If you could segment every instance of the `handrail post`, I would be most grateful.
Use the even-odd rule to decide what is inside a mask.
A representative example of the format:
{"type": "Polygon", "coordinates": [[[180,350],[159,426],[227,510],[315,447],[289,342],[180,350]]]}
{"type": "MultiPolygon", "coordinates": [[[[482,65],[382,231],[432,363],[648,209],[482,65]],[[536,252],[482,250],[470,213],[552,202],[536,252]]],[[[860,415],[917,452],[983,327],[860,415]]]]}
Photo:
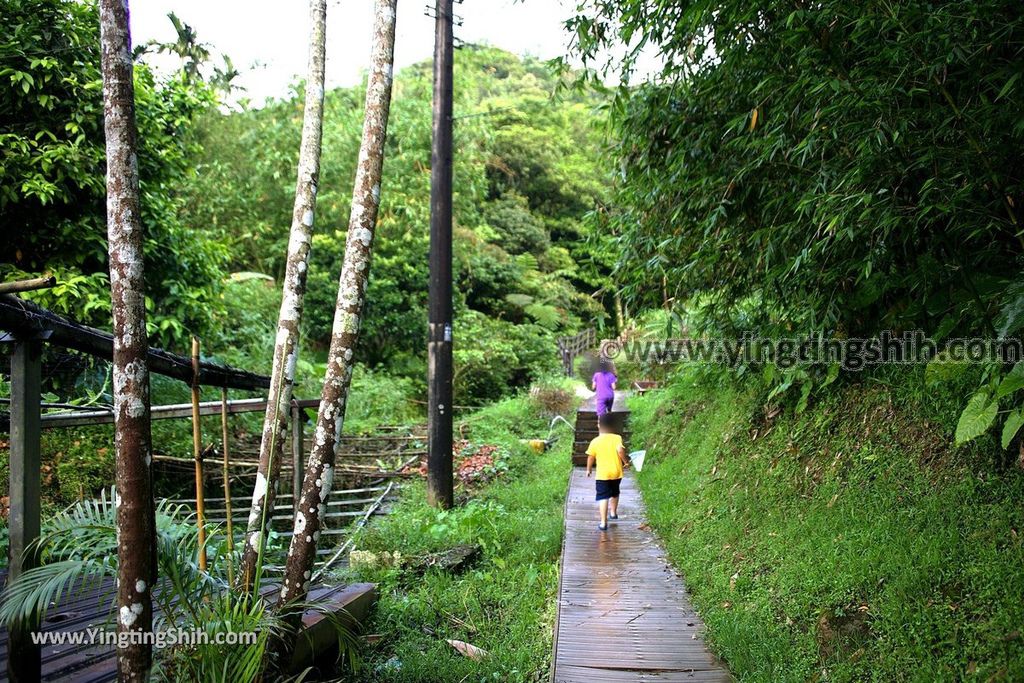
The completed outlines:
{"type": "MultiPolygon", "coordinates": [[[[40,499],[41,491],[40,470],[41,364],[42,342],[38,339],[16,340],[11,357],[10,456],[9,566],[8,582],[13,581],[38,563],[37,550],[29,547],[40,536],[40,499]]],[[[10,631],[7,670],[12,683],[26,683],[40,680],[41,673],[40,647],[32,642],[31,632],[39,627],[39,616],[35,615],[30,621],[10,631]]]]}
{"type": "Polygon", "coordinates": [[[191,390],[193,438],[193,450],[195,474],[196,506],[196,518],[199,550],[198,563],[200,571],[204,573],[207,571],[207,558],[204,497],[203,455],[201,441],[200,383],[200,345],[198,337],[192,336],[192,357],[193,379],[191,390]]]}
{"type": "Polygon", "coordinates": [[[293,401],[291,409],[292,431],[293,481],[292,480],[293,503],[294,509],[297,510],[299,494],[301,490],[304,472],[303,457],[303,446],[304,442],[303,427],[303,415],[302,408],[293,401]]]}

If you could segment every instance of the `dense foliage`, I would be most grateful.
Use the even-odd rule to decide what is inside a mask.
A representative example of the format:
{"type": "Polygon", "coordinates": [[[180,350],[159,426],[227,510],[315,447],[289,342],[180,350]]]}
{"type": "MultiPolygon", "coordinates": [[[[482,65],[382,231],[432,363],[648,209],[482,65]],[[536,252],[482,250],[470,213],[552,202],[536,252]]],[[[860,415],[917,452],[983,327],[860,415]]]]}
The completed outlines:
{"type": "MultiPolygon", "coordinates": [[[[589,256],[585,215],[603,202],[605,187],[599,132],[591,122],[600,97],[591,90],[554,98],[559,82],[544,63],[488,48],[460,49],[456,61],[455,231],[458,393],[462,404],[494,398],[546,371],[555,361],[553,335],[605,317],[612,304],[607,286],[608,261],[589,256]]],[[[149,324],[152,344],[185,351],[191,333],[204,336],[204,350],[256,371],[268,371],[276,307],[258,274],[281,277],[292,204],[302,109],[301,83],[291,97],[254,108],[245,100],[234,112],[218,105],[234,73],[228,59],[224,69],[211,67],[211,48],[173,14],[177,42],[139,47],[135,65],[149,324]],[[161,78],[146,63],[147,51],[177,54],[181,68],[161,78]]],[[[10,96],[0,103],[0,219],[11,231],[0,260],[0,274],[9,279],[51,271],[59,280],[57,288],[27,295],[48,308],[102,328],[109,326],[103,137],[96,6],[93,2],[9,0],[0,41],[0,78],[10,96]]],[[[382,193],[379,249],[374,258],[360,361],[371,367],[418,380],[424,375],[431,124],[431,68],[425,61],[397,74],[382,193]]],[[[361,127],[363,87],[337,89],[327,94],[323,165],[304,330],[307,350],[321,348],[329,334],[361,127]]]]}
{"type": "Polygon", "coordinates": [[[660,3],[595,0],[584,2],[573,22],[577,52],[595,64],[602,48],[619,39],[634,47],[625,60],[608,65],[628,73],[639,50],[659,50],[665,64],[655,82],[620,91],[613,108],[613,135],[623,173],[616,198],[622,255],[616,277],[634,301],[659,304],[664,281],[670,297],[706,293],[713,328],[863,334],[885,329],[920,329],[939,338],[954,332],[992,332],[1004,291],[1018,276],[1023,248],[1019,209],[1024,196],[1018,150],[1024,141],[1022,59],[1024,16],[1014,0],[802,3],[718,1],[660,3]]]}
{"type": "MultiPolygon", "coordinates": [[[[589,296],[601,288],[607,276],[586,254],[584,215],[600,203],[605,192],[599,154],[599,131],[593,127],[591,113],[598,101],[592,92],[551,101],[558,83],[545,64],[488,48],[468,48],[458,51],[455,72],[455,156],[456,362],[464,381],[457,388],[464,398],[493,398],[505,391],[505,383],[520,384],[554,359],[552,334],[604,316],[604,300],[589,296]]],[[[396,78],[382,189],[378,251],[374,254],[360,356],[367,363],[419,378],[423,373],[430,183],[431,68],[428,61],[402,70],[396,78]]],[[[209,227],[230,253],[230,269],[281,276],[292,198],[302,100],[299,88],[290,99],[230,115],[211,111],[202,124],[203,153],[195,180],[186,189],[188,222],[209,227]]],[[[349,206],[349,186],[354,172],[362,115],[362,88],[335,89],[327,95],[320,190],[306,310],[306,339],[316,347],[328,338],[349,206]]]]}
{"type": "MultiPolygon", "coordinates": [[[[99,55],[99,22],[96,4],[67,0],[7,0],[0,35],[0,80],[6,93],[0,105],[0,221],[7,231],[0,260],[0,274],[6,278],[49,271],[58,277],[59,287],[31,296],[47,307],[102,327],[109,327],[110,299],[107,269],[103,120],[99,55]]],[[[167,345],[184,340],[187,331],[206,331],[210,306],[215,305],[224,254],[224,247],[182,221],[176,188],[189,178],[196,149],[191,132],[192,117],[216,103],[215,88],[184,70],[162,81],[141,61],[134,70],[139,136],[139,168],[142,197],[142,220],[146,230],[147,319],[155,343],[167,345]]]]}
{"type": "MultiPolygon", "coordinates": [[[[939,343],[951,337],[1018,335],[1024,327],[1024,290],[1019,275],[1024,245],[1020,214],[1024,182],[1018,151],[1024,139],[1022,64],[1024,60],[1024,15],[1014,0],[802,3],[717,1],[658,3],[593,0],[581,4],[573,21],[576,51],[592,64],[616,40],[630,45],[624,60],[604,64],[628,77],[641,51],[657,49],[665,65],[654,82],[620,90],[612,108],[612,136],[622,168],[612,222],[621,238],[616,280],[635,306],[680,302],[701,331],[766,337],[825,336],[865,338],[883,331],[919,330],[939,343]]],[[[1005,383],[1002,363],[992,362],[965,410],[957,441],[974,439],[996,421],[1001,403],[1015,409],[1004,422],[1004,448],[1024,424],[1017,378],[1005,383]]],[[[813,384],[835,376],[800,367],[778,376],[779,393],[800,386],[803,407],[813,384]]]]}

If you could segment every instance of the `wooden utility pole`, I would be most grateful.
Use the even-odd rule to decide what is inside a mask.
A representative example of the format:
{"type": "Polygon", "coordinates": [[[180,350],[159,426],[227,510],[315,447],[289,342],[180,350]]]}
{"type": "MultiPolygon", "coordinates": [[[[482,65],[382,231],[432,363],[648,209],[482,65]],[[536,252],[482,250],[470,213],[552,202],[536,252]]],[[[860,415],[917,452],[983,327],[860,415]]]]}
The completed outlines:
{"type": "Polygon", "coordinates": [[[452,441],[453,437],[452,252],[452,168],[453,52],[453,0],[437,0],[435,8],[435,35],[433,99],[433,129],[431,171],[431,191],[428,358],[428,464],[427,493],[430,504],[442,508],[451,507],[453,500],[453,486],[452,441]]]}
{"type": "Polygon", "coordinates": [[[152,590],[156,581],[156,532],[151,470],[150,390],[144,284],[143,227],[141,221],[132,57],[127,0],[100,0],[100,34],[105,134],[108,243],[113,325],[113,392],[116,460],[118,567],[116,613],[118,634],[130,644],[117,648],[118,680],[122,683],[148,681],[152,659],[152,645],[142,640],[142,635],[152,629],[152,590]]]}

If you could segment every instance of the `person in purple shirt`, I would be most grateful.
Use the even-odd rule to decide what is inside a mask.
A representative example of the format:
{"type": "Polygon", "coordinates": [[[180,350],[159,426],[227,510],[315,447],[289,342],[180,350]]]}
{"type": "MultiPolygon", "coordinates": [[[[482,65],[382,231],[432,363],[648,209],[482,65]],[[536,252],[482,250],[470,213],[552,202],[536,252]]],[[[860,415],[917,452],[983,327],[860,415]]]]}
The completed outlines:
{"type": "Polygon", "coordinates": [[[593,375],[592,382],[592,388],[596,393],[595,397],[596,411],[598,416],[611,412],[614,399],[617,377],[611,364],[606,358],[599,361],[598,371],[593,375]]]}

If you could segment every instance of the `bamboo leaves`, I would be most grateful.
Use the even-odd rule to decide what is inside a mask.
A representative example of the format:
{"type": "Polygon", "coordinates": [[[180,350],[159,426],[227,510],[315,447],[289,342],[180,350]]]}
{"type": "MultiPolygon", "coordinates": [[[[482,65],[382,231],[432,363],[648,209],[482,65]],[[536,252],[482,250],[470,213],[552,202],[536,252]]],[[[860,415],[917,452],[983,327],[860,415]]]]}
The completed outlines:
{"type": "MultiPolygon", "coordinates": [[[[654,306],[660,272],[646,266],[655,256],[668,264],[666,276],[681,293],[715,292],[707,317],[709,327],[739,319],[765,335],[789,328],[870,334],[888,328],[928,328],[947,311],[965,309],[960,328],[983,325],[995,299],[1015,274],[1014,260],[1023,249],[1007,206],[1020,205],[1022,178],[1014,151],[1023,142],[1016,114],[1024,103],[1014,48],[1024,34],[1024,19],[1004,0],[934,7],[924,2],[899,3],[877,13],[862,5],[829,1],[810,11],[780,11],[733,0],[663,4],[655,12],[639,0],[616,2],[589,0],[569,24],[576,33],[575,53],[600,66],[607,46],[623,36],[657,45],[666,62],[657,80],[621,90],[612,111],[611,144],[623,164],[612,230],[621,236],[617,278],[630,304],[654,306]],[[870,276],[884,278],[885,295],[858,310],[846,305],[858,282],[870,276]],[[970,294],[983,277],[999,281],[978,299],[970,294]]],[[[625,60],[604,65],[628,73],[636,56],[628,53],[625,60]]]]}

